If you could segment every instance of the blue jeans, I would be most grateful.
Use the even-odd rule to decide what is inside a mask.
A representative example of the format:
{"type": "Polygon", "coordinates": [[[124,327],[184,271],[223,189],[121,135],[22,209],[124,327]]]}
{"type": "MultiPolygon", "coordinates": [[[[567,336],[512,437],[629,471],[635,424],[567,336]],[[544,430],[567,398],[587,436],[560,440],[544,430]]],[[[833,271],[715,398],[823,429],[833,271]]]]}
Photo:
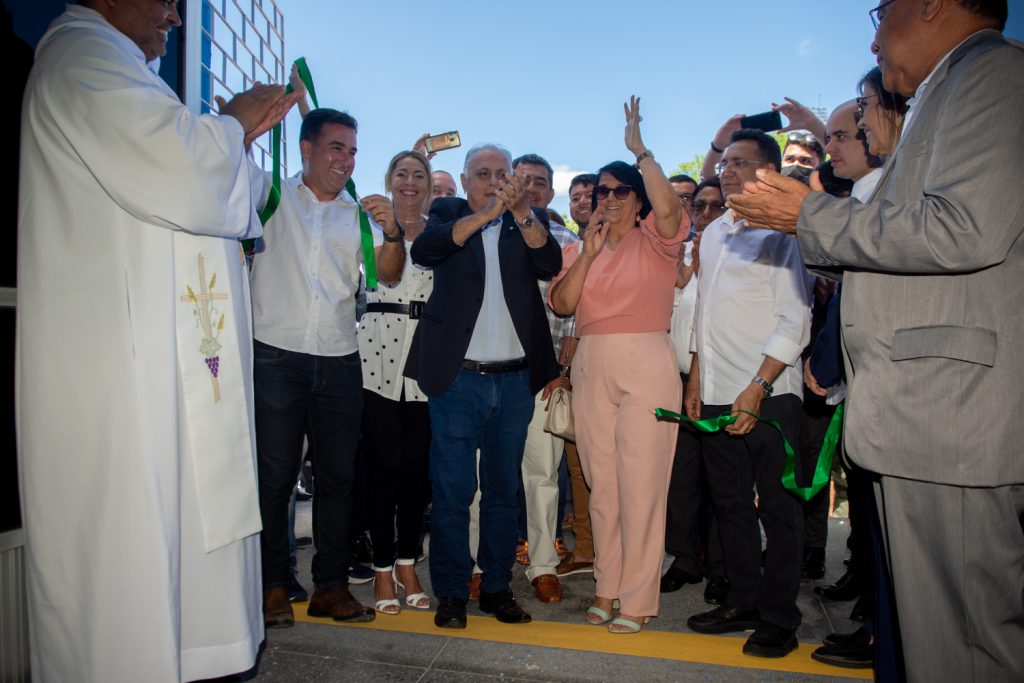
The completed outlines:
{"type": "Polygon", "coordinates": [[[354,464],[358,449],[362,406],[362,375],[358,353],[337,357],[317,356],[284,350],[254,341],[255,418],[261,516],[263,525],[261,537],[264,589],[287,587],[289,582],[288,506],[301,468],[303,436],[307,436],[316,479],[316,494],[313,500],[313,516],[316,551],[312,565],[313,582],[320,587],[345,586],[348,582],[350,525],[352,514],[354,464]]]}
{"type": "Polygon", "coordinates": [[[436,596],[467,599],[473,564],[468,550],[469,508],[476,490],[476,450],[480,448],[480,539],[477,562],[483,572],[481,591],[496,592],[508,589],[514,561],[518,512],[517,495],[527,428],[533,413],[534,399],[529,388],[528,369],[505,373],[479,374],[462,369],[444,394],[429,398],[432,436],[429,467],[433,494],[431,519],[430,562],[431,585],[436,596]]]}

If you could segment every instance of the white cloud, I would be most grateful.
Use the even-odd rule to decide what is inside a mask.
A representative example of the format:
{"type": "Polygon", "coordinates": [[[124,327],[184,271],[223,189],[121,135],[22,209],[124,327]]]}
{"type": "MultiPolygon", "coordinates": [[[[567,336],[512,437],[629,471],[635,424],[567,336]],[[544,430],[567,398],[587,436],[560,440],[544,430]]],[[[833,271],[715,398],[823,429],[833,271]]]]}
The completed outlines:
{"type": "Polygon", "coordinates": [[[556,197],[567,196],[572,178],[580,174],[589,172],[588,171],[574,170],[569,166],[564,164],[553,165],[554,173],[553,184],[556,197]]]}
{"type": "Polygon", "coordinates": [[[804,57],[808,56],[816,51],[810,39],[804,39],[799,43],[798,48],[798,57],[804,57]]]}

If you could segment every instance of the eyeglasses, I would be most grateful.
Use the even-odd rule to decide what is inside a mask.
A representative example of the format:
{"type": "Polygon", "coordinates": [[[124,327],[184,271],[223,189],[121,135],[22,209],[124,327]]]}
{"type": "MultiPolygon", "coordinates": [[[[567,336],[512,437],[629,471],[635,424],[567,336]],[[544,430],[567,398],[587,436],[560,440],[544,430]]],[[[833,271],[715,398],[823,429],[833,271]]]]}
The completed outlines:
{"type": "Polygon", "coordinates": [[[740,159],[724,159],[716,164],[715,167],[716,174],[720,175],[727,169],[731,167],[737,172],[749,165],[763,166],[768,162],[740,159]]]}
{"type": "Polygon", "coordinates": [[[682,192],[677,194],[677,196],[681,204],[688,204],[692,202],[693,197],[693,193],[682,192]]]}
{"type": "Polygon", "coordinates": [[[855,98],[857,110],[856,111],[858,119],[863,117],[866,109],[869,104],[869,98],[880,98],[880,95],[875,94],[871,95],[867,95],[855,98]]]}
{"type": "Polygon", "coordinates": [[[884,19],[887,13],[883,11],[888,5],[892,4],[896,0],[888,0],[883,2],[873,9],[869,11],[869,16],[871,19],[875,30],[877,31],[880,25],[884,19]]]}
{"type": "Polygon", "coordinates": [[[720,202],[698,201],[692,204],[693,214],[701,214],[710,209],[714,212],[724,212],[726,208],[725,204],[720,202]]]}
{"type": "Polygon", "coordinates": [[[612,188],[601,185],[595,186],[593,192],[594,197],[598,200],[605,200],[610,194],[614,194],[615,199],[622,200],[626,199],[633,190],[631,186],[623,184],[612,188]]]}

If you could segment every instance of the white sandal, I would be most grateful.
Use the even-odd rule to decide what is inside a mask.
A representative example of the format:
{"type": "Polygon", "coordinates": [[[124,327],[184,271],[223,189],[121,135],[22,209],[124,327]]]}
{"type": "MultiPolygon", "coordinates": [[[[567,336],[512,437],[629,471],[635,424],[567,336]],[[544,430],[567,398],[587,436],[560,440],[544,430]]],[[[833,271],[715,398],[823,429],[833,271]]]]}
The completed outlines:
{"type": "MultiPolygon", "coordinates": [[[[401,611],[401,605],[397,595],[397,588],[395,588],[396,597],[376,600],[374,608],[376,612],[384,615],[393,616],[398,615],[401,611]]],[[[394,567],[379,568],[373,565],[373,571],[382,573],[389,572],[394,576],[394,567]]],[[[376,582],[376,574],[373,581],[376,582]]]]}
{"type": "MultiPolygon", "coordinates": [[[[405,602],[408,607],[416,609],[425,610],[430,609],[431,603],[431,598],[425,591],[406,595],[405,602]]],[[[395,565],[409,566],[415,564],[416,559],[398,559],[395,565]]],[[[397,566],[392,571],[393,580],[398,587],[405,591],[405,586],[397,579],[397,566]]]]}

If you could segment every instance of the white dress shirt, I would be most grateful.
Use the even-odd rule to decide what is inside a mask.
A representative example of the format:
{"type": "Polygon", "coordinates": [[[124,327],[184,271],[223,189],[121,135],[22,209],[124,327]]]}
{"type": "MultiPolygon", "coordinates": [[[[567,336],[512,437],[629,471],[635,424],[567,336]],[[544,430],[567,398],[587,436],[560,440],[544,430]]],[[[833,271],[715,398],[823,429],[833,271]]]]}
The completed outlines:
{"type": "Polygon", "coordinates": [[[788,365],[773,383],[775,396],[789,393],[802,396],[802,368],[799,363],[801,353],[809,341],[811,292],[814,280],[805,269],[795,236],[765,229],[748,228],[742,220],[735,221],[731,210],[705,228],[700,247],[701,276],[698,285],[694,346],[699,357],[701,401],[710,405],[731,405],[757,373],[765,355],[788,365]]]}
{"type": "MultiPolygon", "coordinates": [[[[674,294],[674,299],[669,334],[674,346],[680,370],[684,373],[689,373],[692,359],[691,340],[696,309],[697,289],[697,275],[696,272],[682,289],[676,288],[674,294]]],[[[692,238],[684,243],[684,264],[688,266],[693,262],[693,242],[692,238]]]]}
{"type": "Polygon", "coordinates": [[[883,172],[883,168],[875,168],[870,171],[860,179],[854,182],[851,192],[851,196],[863,203],[867,203],[872,195],[882,176],[883,172]]]}
{"type": "MultiPolygon", "coordinates": [[[[500,268],[498,243],[502,227],[502,216],[481,229],[485,259],[485,281],[482,305],[474,327],[469,346],[466,352],[466,359],[484,362],[497,362],[523,358],[525,353],[517,334],[504,297],[500,268]]],[[[516,234],[516,239],[522,238],[516,234]]]]}
{"type": "MultiPolygon", "coordinates": [[[[333,200],[320,201],[304,183],[300,174],[281,180],[281,201],[276,211],[264,227],[263,246],[255,255],[252,276],[253,332],[256,340],[285,350],[321,356],[343,356],[357,351],[355,297],[359,287],[362,258],[361,239],[357,208],[354,198],[344,190],[333,200]]],[[[258,206],[264,206],[270,187],[270,175],[250,163],[252,182],[262,189],[258,206]]],[[[383,231],[371,221],[374,246],[383,245],[383,231]]]]}

